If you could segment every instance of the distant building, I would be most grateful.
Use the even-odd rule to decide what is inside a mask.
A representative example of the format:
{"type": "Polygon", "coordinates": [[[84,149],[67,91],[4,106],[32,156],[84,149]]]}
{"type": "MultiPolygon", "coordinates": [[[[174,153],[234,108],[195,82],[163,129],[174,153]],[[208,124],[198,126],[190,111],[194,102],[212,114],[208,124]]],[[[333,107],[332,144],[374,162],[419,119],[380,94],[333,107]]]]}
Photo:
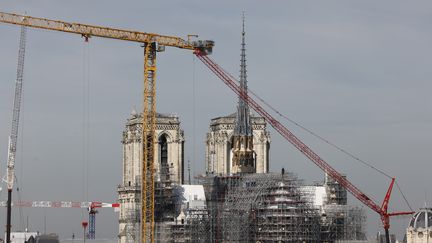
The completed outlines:
{"type": "MultiPolygon", "coordinates": [[[[11,232],[10,239],[11,239],[11,243],[25,243],[31,236],[35,237],[39,234],[36,232],[11,232]]],[[[5,238],[6,240],[6,235],[5,238]]]]}
{"type": "Polygon", "coordinates": [[[36,236],[31,236],[27,242],[28,243],[60,243],[59,238],[57,234],[52,233],[50,234],[44,234],[36,236]]]}
{"type": "Polygon", "coordinates": [[[423,243],[432,242],[432,208],[423,208],[413,216],[411,220],[407,229],[406,236],[407,243],[423,243]]]}

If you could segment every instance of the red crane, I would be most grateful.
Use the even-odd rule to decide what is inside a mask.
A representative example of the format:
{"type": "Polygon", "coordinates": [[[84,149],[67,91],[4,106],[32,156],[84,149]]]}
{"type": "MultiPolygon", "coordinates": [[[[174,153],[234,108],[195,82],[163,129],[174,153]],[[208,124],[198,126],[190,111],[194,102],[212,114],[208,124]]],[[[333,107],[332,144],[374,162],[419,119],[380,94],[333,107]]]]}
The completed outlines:
{"type": "Polygon", "coordinates": [[[217,76],[231,89],[268,122],[274,129],[321,169],[335,180],[360,201],[374,211],[379,214],[386,234],[386,239],[387,243],[390,243],[389,235],[390,221],[390,217],[395,216],[412,214],[415,212],[388,212],[388,206],[392,191],[393,186],[395,182],[395,178],[392,178],[388,189],[381,206],[363,192],[325,161],[305,144],[291,132],[281,123],[270,114],[259,104],[252,98],[247,93],[243,92],[233,76],[228,73],[211,59],[203,52],[198,50],[195,50],[194,54],[217,76]]]}

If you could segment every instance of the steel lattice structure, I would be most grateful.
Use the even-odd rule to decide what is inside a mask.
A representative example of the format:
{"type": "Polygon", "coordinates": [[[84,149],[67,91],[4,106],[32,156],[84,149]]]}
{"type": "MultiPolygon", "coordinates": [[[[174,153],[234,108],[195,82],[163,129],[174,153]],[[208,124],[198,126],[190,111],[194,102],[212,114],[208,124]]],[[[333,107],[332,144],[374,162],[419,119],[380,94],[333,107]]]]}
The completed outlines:
{"type": "Polygon", "coordinates": [[[142,179],[143,183],[142,192],[142,222],[147,222],[142,224],[142,242],[154,242],[154,163],[153,146],[156,115],[156,51],[163,51],[165,46],[177,47],[183,49],[194,50],[198,49],[206,53],[211,53],[214,45],[214,41],[202,40],[192,41],[183,39],[179,37],[113,28],[61,21],[2,12],[0,12],[0,22],[5,23],[70,33],[82,35],[86,41],[93,36],[140,43],[144,45],[144,80],[143,103],[143,115],[144,117],[142,126],[143,142],[142,179]]]}

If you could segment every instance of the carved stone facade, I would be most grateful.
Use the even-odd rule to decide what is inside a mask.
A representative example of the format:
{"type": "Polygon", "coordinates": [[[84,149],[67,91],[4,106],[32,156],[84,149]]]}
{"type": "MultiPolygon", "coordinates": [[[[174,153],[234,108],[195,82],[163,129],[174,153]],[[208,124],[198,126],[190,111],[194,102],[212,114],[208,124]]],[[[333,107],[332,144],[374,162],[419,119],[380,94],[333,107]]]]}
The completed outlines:
{"type": "MultiPolygon", "coordinates": [[[[235,113],[228,116],[215,118],[211,120],[210,128],[210,132],[207,133],[206,144],[206,172],[210,174],[223,175],[233,175],[233,165],[232,161],[233,157],[233,136],[236,117],[236,113],[235,113]]],[[[269,170],[269,159],[270,139],[270,135],[266,128],[266,123],[264,118],[251,114],[251,122],[253,134],[253,145],[256,173],[267,173],[269,170]]]]}
{"type": "MultiPolygon", "coordinates": [[[[118,200],[121,205],[119,217],[119,243],[139,242],[140,218],[141,167],[142,159],[142,147],[141,143],[142,121],[142,116],[135,113],[133,113],[126,123],[122,138],[123,152],[123,161],[122,165],[123,173],[122,184],[118,186],[118,200]]],[[[156,184],[170,186],[174,184],[183,184],[184,176],[184,134],[180,127],[180,122],[178,117],[174,115],[157,114],[156,127],[155,156],[156,184]]]]}
{"type": "Polygon", "coordinates": [[[432,242],[432,208],[423,208],[412,217],[409,225],[406,232],[406,243],[425,243],[432,242]]]}

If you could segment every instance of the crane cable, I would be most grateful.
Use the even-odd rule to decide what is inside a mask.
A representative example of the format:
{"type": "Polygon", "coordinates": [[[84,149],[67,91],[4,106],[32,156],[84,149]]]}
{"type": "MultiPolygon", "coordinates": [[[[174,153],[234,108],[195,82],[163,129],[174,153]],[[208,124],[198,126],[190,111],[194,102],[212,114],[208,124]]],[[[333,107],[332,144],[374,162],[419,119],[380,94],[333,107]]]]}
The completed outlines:
{"type": "MultiPolygon", "coordinates": [[[[296,126],[307,132],[313,136],[333,147],[339,151],[347,155],[357,161],[381,174],[390,179],[394,178],[382,170],[365,161],[337,145],[333,143],[309,129],[297,122],[291,119],[283,114],[259,96],[248,87],[248,92],[252,94],[256,98],[259,100],[270,109],[278,115],[296,126]]],[[[399,185],[395,179],[395,183],[405,202],[412,212],[413,210],[405,195],[399,185]]],[[[226,70],[222,70],[226,73],[234,80],[238,83],[240,82],[228,72],[226,70]]]]}
{"type": "Polygon", "coordinates": [[[192,175],[195,171],[195,167],[193,166],[196,162],[197,153],[196,152],[196,60],[195,55],[192,55],[193,60],[192,73],[192,100],[193,105],[192,108],[192,112],[193,120],[192,124],[193,128],[193,154],[192,156],[193,160],[192,169],[190,166],[190,160],[188,160],[188,169],[189,173],[188,177],[189,181],[188,181],[190,186],[191,184],[191,168],[192,170],[192,175]]]}
{"type": "MultiPolygon", "coordinates": [[[[89,43],[87,39],[83,43],[83,59],[82,61],[83,67],[82,100],[82,201],[88,201],[89,169],[89,146],[90,114],[90,65],[90,52],[89,43]]],[[[82,214],[83,221],[86,215],[83,209],[82,214]]]]}

